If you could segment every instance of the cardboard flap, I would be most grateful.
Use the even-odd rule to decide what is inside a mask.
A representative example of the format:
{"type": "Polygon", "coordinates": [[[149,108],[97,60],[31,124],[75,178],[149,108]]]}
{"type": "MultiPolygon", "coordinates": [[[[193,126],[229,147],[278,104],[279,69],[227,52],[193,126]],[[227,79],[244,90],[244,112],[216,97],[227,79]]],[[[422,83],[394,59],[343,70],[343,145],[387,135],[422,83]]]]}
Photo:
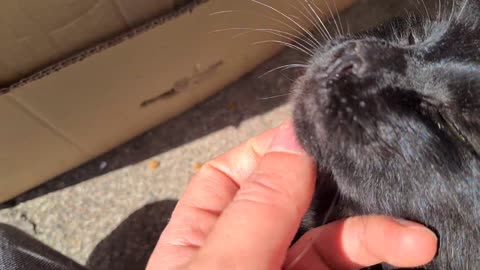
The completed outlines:
{"type": "MultiPolygon", "coordinates": [[[[214,31],[229,28],[274,28],[284,33],[298,35],[289,24],[271,20],[272,16],[283,17],[278,13],[253,1],[227,0],[198,0],[168,15],[160,17],[63,60],[19,81],[0,91],[0,150],[0,201],[6,200],[121,144],[154,126],[177,115],[209,97],[271,57],[283,48],[278,36],[262,31],[252,31],[247,35],[237,36],[235,31],[214,31]]],[[[98,0],[94,6],[78,5],[83,8],[82,18],[102,9],[102,5],[108,5],[114,2],[98,0]]],[[[286,1],[279,1],[274,7],[293,15],[298,9],[286,1]]],[[[355,0],[337,0],[337,8],[343,9],[355,0]]],[[[88,30],[94,25],[83,19],[77,22],[88,30]]],[[[309,25],[308,18],[300,16],[296,18],[299,24],[309,25]]],[[[317,6],[326,10],[325,0],[316,0],[317,6]]],[[[116,5],[110,12],[116,16],[121,13],[116,5]]],[[[8,68],[11,63],[0,63],[0,68],[8,68]]],[[[6,0],[21,3],[27,0],[6,0]]],[[[41,27],[57,25],[51,22],[41,27]]],[[[289,89],[289,85],[285,85],[285,94],[289,89]]],[[[64,40],[68,41],[66,30],[64,40]]],[[[64,3],[68,0],[55,0],[64,3]]]]}
{"type": "Polygon", "coordinates": [[[0,61],[0,86],[10,83],[52,63],[95,44],[102,40],[108,39],[159,15],[167,13],[177,5],[185,4],[185,0],[75,0],[3,0],[0,4],[0,61]]]}
{"type": "Polygon", "coordinates": [[[2,126],[0,130],[0,201],[7,199],[14,195],[31,188],[33,179],[54,177],[56,173],[73,164],[83,161],[90,156],[46,123],[17,103],[14,98],[5,95],[0,98],[0,122],[2,126]]]}

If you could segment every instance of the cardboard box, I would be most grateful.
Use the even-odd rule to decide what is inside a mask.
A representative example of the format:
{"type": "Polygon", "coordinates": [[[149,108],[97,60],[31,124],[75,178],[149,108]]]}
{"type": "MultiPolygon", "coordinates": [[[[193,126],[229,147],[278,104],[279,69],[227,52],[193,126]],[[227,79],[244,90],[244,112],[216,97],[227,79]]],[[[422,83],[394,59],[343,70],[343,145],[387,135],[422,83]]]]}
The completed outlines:
{"type": "MultiPolygon", "coordinates": [[[[204,100],[275,54],[283,47],[278,42],[251,46],[255,42],[273,38],[271,34],[258,31],[235,38],[236,31],[214,31],[229,28],[273,28],[298,35],[297,27],[284,17],[266,6],[251,0],[168,1],[148,0],[58,0],[30,1],[6,0],[0,4],[0,138],[0,201],[5,201],[103,153],[204,100]]],[[[286,14],[299,14],[295,7],[288,1],[263,1],[286,14]]],[[[298,23],[311,29],[311,19],[297,15],[298,23]]],[[[354,0],[337,0],[336,7],[341,10],[351,4],[354,0]]],[[[324,0],[314,1],[320,9],[327,10],[324,0]]]]}
{"type": "Polygon", "coordinates": [[[3,0],[0,6],[0,63],[0,85],[4,85],[14,80],[27,75],[52,62],[58,61],[90,46],[96,45],[99,41],[108,39],[142,23],[159,15],[168,13],[178,5],[184,4],[188,0],[139,0],[135,1],[127,0],[55,0],[40,1],[34,0],[3,0]]]}

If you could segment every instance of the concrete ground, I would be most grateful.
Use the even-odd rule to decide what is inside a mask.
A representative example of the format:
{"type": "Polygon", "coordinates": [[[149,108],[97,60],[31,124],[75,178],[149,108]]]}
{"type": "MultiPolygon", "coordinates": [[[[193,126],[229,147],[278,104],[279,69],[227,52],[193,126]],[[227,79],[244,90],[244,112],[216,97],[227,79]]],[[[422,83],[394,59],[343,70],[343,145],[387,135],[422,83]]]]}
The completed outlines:
{"type": "MultiPolygon", "coordinates": [[[[128,143],[78,168],[54,179],[43,186],[19,197],[11,203],[0,206],[0,222],[8,223],[18,227],[71,258],[94,269],[143,269],[148,257],[178,198],[186,184],[201,164],[257,134],[280,123],[290,115],[290,108],[286,94],[296,71],[278,72],[259,78],[261,74],[275,67],[288,63],[298,62],[300,55],[292,50],[286,50],[207,101],[178,117],[151,130],[128,143]],[[152,168],[150,162],[158,162],[158,168],[152,168]]],[[[352,31],[364,29],[386,19],[394,14],[402,13],[409,2],[401,0],[359,0],[356,5],[342,14],[342,20],[348,23],[352,31]]]]}

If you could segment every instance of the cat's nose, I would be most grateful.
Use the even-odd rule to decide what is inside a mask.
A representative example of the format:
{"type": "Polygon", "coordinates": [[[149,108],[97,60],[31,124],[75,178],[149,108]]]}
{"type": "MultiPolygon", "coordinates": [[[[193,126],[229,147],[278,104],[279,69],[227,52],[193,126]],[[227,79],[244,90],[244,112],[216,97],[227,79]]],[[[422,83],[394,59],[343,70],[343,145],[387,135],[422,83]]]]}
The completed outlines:
{"type": "Polygon", "coordinates": [[[328,79],[332,83],[339,80],[349,79],[349,77],[354,76],[358,76],[362,71],[364,65],[364,61],[358,53],[358,48],[359,44],[356,42],[350,42],[341,48],[335,53],[332,61],[327,68],[328,79]]]}
{"type": "Polygon", "coordinates": [[[344,81],[352,81],[352,79],[358,79],[363,80],[367,78],[379,77],[383,77],[386,72],[391,72],[404,75],[409,64],[408,59],[409,55],[407,51],[399,46],[395,46],[384,40],[355,40],[343,44],[336,49],[332,53],[330,62],[326,69],[329,82],[335,84],[344,81]]]}

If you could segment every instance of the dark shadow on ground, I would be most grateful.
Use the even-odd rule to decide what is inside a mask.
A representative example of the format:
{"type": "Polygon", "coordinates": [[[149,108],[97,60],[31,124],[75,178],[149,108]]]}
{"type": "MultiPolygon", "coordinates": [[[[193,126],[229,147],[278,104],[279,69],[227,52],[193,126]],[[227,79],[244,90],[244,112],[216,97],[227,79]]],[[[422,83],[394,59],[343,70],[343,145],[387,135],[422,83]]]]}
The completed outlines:
{"type": "Polygon", "coordinates": [[[151,254],[156,244],[161,233],[166,226],[177,201],[173,200],[164,200],[147,205],[133,213],[125,220],[108,236],[97,245],[87,261],[87,268],[97,270],[144,270],[151,254]]]}
{"type": "Polygon", "coordinates": [[[154,156],[229,126],[239,126],[242,121],[269,111],[285,103],[288,98],[287,94],[293,78],[298,77],[294,73],[299,71],[291,70],[283,72],[284,75],[277,73],[272,73],[261,78],[258,77],[272,68],[297,61],[301,54],[289,50],[284,52],[260,66],[254,71],[246,75],[217,94],[182,114],[158,126],[101,156],[77,168],[65,173],[30,191],[4,204],[0,204],[0,209],[13,206],[19,203],[27,201],[54,191],[59,190],[123,167],[140,162],[154,156]]]}
{"type": "Polygon", "coordinates": [[[292,51],[287,51],[259,67],[255,72],[250,73],[212,97],[182,114],[158,126],[101,156],[77,168],[63,174],[30,191],[25,193],[10,201],[0,205],[0,209],[13,206],[19,203],[27,201],[54,191],[60,190],[98,176],[145,160],[149,158],[229,126],[239,126],[242,121],[271,110],[285,103],[288,98],[286,94],[289,90],[291,82],[286,76],[294,78],[293,70],[284,72],[285,76],[273,73],[262,78],[258,77],[270,69],[292,62],[300,56],[292,51]]]}

